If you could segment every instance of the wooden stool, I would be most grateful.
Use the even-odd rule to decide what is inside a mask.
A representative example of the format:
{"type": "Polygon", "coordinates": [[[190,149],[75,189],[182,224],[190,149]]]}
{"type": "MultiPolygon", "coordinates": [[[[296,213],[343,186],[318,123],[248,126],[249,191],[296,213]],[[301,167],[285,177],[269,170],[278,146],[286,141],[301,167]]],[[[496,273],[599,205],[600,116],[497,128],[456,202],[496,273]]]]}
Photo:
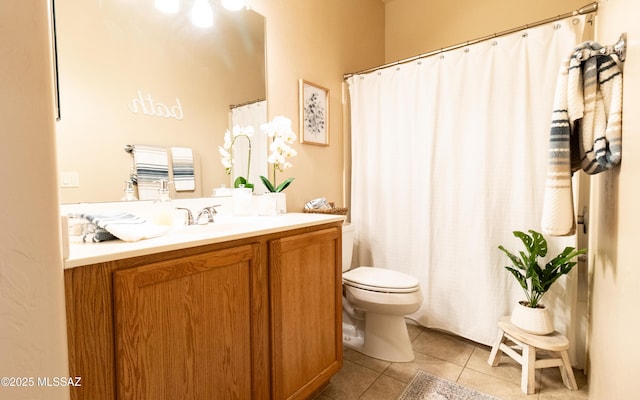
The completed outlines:
{"type": "Polygon", "coordinates": [[[503,351],[522,366],[521,383],[521,388],[524,393],[529,394],[535,393],[535,369],[559,366],[564,385],[571,390],[577,390],[577,386],[568,355],[569,340],[558,332],[554,332],[548,335],[536,335],[525,332],[512,324],[508,315],[498,321],[499,333],[491,351],[488,361],[489,365],[498,366],[503,351]],[[537,350],[542,350],[553,354],[557,358],[548,358],[536,359],[537,350]],[[521,353],[516,352],[519,345],[521,353]],[[516,345],[507,345],[511,341],[516,345]]]}

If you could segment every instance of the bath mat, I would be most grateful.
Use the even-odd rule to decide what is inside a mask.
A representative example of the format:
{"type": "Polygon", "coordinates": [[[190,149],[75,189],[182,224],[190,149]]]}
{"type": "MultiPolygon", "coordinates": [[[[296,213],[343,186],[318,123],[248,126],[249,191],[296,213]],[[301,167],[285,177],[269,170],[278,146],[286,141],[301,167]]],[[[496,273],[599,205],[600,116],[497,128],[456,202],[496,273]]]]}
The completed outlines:
{"type": "Polygon", "coordinates": [[[501,399],[482,393],[475,390],[433,375],[419,369],[409,385],[405,390],[398,400],[499,400],[501,399]]]}

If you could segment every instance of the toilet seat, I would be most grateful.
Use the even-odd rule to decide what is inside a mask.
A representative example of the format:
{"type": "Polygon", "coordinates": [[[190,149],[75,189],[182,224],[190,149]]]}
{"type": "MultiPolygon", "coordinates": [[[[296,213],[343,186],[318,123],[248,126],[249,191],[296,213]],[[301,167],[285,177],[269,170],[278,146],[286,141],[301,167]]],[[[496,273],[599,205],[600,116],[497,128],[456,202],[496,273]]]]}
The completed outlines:
{"type": "Polygon", "coordinates": [[[386,293],[411,293],[419,290],[420,288],[418,280],[411,276],[400,272],[382,268],[376,268],[363,266],[343,273],[343,284],[364,290],[386,293]]]}

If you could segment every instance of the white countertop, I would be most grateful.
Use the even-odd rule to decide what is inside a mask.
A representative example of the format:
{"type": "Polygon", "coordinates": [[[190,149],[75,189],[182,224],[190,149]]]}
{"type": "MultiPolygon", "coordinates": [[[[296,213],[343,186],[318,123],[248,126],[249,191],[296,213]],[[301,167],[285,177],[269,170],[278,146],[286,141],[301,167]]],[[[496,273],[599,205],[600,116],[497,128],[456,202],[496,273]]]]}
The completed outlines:
{"type": "Polygon", "coordinates": [[[239,217],[219,216],[215,217],[216,222],[203,225],[182,226],[174,229],[166,235],[160,237],[132,242],[126,242],[119,240],[115,240],[96,243],[71,243],[69,247],[69,256],[64,262],[65,269],[98,263],[168,251],[258,236],[288,230],[307,227],[344,220],[344,216],[306,213],[288,213],[283,215],[271,216],[255,216],[239,217]]]}

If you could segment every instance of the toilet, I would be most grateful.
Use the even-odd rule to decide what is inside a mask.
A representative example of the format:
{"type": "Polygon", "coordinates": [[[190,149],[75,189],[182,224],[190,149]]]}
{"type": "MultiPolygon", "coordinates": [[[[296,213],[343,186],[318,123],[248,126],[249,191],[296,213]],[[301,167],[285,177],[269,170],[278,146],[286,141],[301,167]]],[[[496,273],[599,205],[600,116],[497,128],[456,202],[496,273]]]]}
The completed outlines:
{"type": "Polygon", "coordinates": [[[343,227],[342,243],[343,255],[343,344],[348,347],[371,357],[393,362],[407,362],[415,359],[406,325],[405,316],[417,311],[422,304],[423,299],[418,279],[400,272],[378,267],[361,266],[350,270],[353,247],[353,225],[346,223],[343,227]]]}

